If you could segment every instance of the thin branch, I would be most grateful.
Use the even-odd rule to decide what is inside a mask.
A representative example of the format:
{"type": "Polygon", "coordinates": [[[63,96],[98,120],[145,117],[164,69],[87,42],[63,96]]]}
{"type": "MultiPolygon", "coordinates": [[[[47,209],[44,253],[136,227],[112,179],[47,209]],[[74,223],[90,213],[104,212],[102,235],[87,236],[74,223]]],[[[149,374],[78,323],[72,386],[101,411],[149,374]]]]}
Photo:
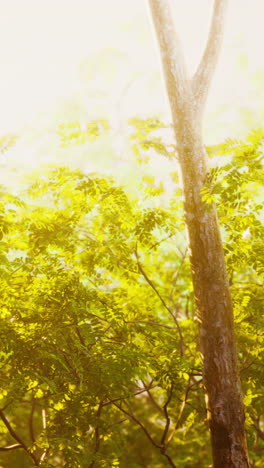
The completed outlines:
{"type": "Polygon", "coordinates": [[[108,426],[107,425],[107,429],[116,425],[122,424],[122,423],[127,421],[131,418],[124,418],[120,420],[111,424],[108,426]]]}
{"type": "MultiPolygon", "coordinates": [[[[184,408],[185,408],[189,393],[191,387],[189,384],[186,389],[185,395],[181,405],[177,420],[175,425],[175,429],[171,435],[170,441],[171,440],[175,431],[179,428],[180,424],[183,414],[184,408]]],[[[169,441],[168,442],[169,444],[169,441]]]]}
{"type": "Polygon", "coordinates": [[[48,448],[45,448],[41,456],[40,461],[40,465],[41,463],[41,461],[42,463],[48,454],[50,450],[50,447],[46,447],[48,448]]]}
{"type": "Polygon", "coordinates": [[[8,407],[9,406],[12,404],[13,400],[13,398],[9,400],[4,406],[0,408],[0,412],[1,410],[2,412],[6,410],[8,407]]]}
{"type": "Polygon", "coordinates": [[[177,468],[177,467],[174,463],[171,457],[166,453],[164,453],[164,455],[167,459],[169,463],[172,467],[173,468],[177,468]]]}
{"type": "Polygon", "coordinates": [[[161,454],[166,457],[168,461],[172,468],[177,468],[170,456],[166,453],[166,446],[165,448],[161,445],[156,443],[147,429],[135,416],[131,411],[129,407],[130,412],[125,410],[120,406],[114,403],[115,406],[122,412],[131,418],[143,431],[153,446],[160,450],[161,454]]]}
{"type": "MultiPolygon", "coordinates": [[[[99,424],[96,425],[94,433],[95,435],[95,443],[93,455],[95,456],[98,452],[100,448],[101,439],[100,438],[99,424]]],[[[99,420],[102,411],[103,405],[103,401],[100,401],[96,415],[99,420]]],[[[93,468],[95,464],[95,460],[93,459],[88,468],[93,468]]]]}
{"type": "Polygon", "coordinates": [[[163,434],[161,440],[161,444],[164,448],[164,453],[166,449],[166,440],[170,425],[170,418],[168,412],[168,406],[172,398],[173,392],[173,386],[172,384],[169,393],[168,398],[164,406],[163,405],[164,414],[166,419],[166,423],[163,434]]]}
{"type": "Polygon", "coordinates": [[[126,324],[133,323],[138,323],[147,324],[155,326],[158,326],[169,329],[174,329],[178,330],[178,327],[175,327],[159,323],[152,321],[135,320],[130,320],[132,321],[125,321],[126,324]]]}
{"type": "Polygon", "coordinates": [[[24,449],[23,445],[19,444],[15,444],[10,446],[4,447],[0,447],[0,451],[9,451],[17,449],[22,448],[24,449]]]}
{"type": "MultiPolygon", "coordinates": [[[[42,408],[41,412],[42,420],[42,426],[44,431],[46,431],[47,427],[47,412],[45,408],[42,408]]],[[[48,454],[50,450],[50,449],[49,445],[48,447],[44,448],[43,452],[40,458],[40,463],[38,464],[41,464],[44,460],[48,454]]]]}
{"type": "Polygon", "coordinates": [[[148,252],[158,246],[165,241],[176,235],[176,233],[171,233],[173,234],[170,234],[164,238],[159,241],[155,243],[151,246],[150,246],[148,250],[147,249],[148,252]]]}
{"type": "Polygon", "coordinates": [[[79,328],[77,324],[75,327],[75,330],[80,342],[82,345],[82,346],[86,347],[85,341],[84,340],[82,336],[79,328]]]}
{"type": "Polygon", "coordinates": [[[227,8],[228,0],[215,0],[212,15],[210,31],[208,35],[207,43],[203,55],[192,80],[193,95],[196,103],[196,109],[199,113],[203,111],[211,82],[213,74],[215,70],[218,59],[220,53],[223,36],[225,12],[227,8]]]}
{"type": "MultiPolygon", "coordinates": [[[[129,395],[129,396],[118,398],[111,400],[109,400],[102,405],[103,407],[108,405],[113,404],[119,401],[123,401],[130,397],[132,395],[129,395]]],[[[146,388],[145,388],[138,391],[133,394],[132,396],[136,396],[141,394],[147,392],[152,389],[156,387],[154,386],[146,388]]]]}
{"type": "Polygon", "coordinates": [[[169,437],[166,444],[166,447],[169,447],[168,446],[172,440],[175,433],[179,427],[188,398],[189,393],[192,388],[193,387],[200,384],[203,381],[201,380],[196,382],[192,384],[189,383],[186,388],[184,398],[181,405],[177,420],[175,424],[174,428],[169,437]]]}
{"type": "Polygon", "coordinates": [[[180,353],[181,357],[183,356],[184,352],[184,342],[181,330],[178,321],[173,312],[170,308],[166,303],[154,284],[145,271],[139,259],[138,252],[137,253],[137,248],[136,246],[135,253],[139,270],[147,282],[153,290],[158,297],[160,301],[164,307],[169,313],[172,317],[176,325],[180,340],[180,353]]]}
{"type": "MultiPolygon", "coordinates": [[[[169,325],[162,324],[152,321],[134,320],[130,320],[132,321],[125,321],[123,322],[127,324],[132,323],[143,323],[162,327],[170,329],[177,329],[178,331],[178,327],[169,326],[169,325]]],[[[97,318],[110,324],[111,326],[111,321],[110,323],[107,319],[100,317],[97,315],[89,313],[89,315],[91,315],[97,318]]],[[[111,307],[105,302],[100,299],[99,299],[100,302],[107,308],[111,307]]]]}
{"type": "Polygon", "coordinates": [[[42,408],[42,424],[44,431],[47,427],[47,417],[45,408],[42,408]]]}
{"type": "Polygon", "coordinates": [[[12,427],[8,420],[4,414],[2,410],[0,410],[0,416],[4,424],[8,430],[11,436],[27,451],[28,450],[27,447],[23,441],[20,437],[12,427]]]}
{"type": "Polygon", "coordinates": [[[0,417],[2,421],[8,430],[10,435],[16,440],[21,447],[19,448],[23,448],[28,454],[32,459],[34,462],[35,466],[39,466],[38,460],[37,459],[34,454],[30,451],[24,442],[13,428],[4,414],[2,410],[0,410],[0,417]]]}
{"type": "Polygon", "coordinates": [[[263,440],[264,440],[264,430],[263,432],[257,424],[253,424],[253,426],[255,429],[259,437],[263,440]]]}
{"type": "MultiPolygon", "coordinates": [[[[111,325],[111,322],[104,318],[97,315],[93,313],[89,312],[89,315],[93,317],[95,317],[100,320],[106,322],[111,325]]],[[[109,308],[109,306],[105,301],[98,297],[99,298],[97,298],[102,305],[107,309],[109,308]]]]}
{"type": "Polygon", "coordinates": [[[257,360],[258,362],[259,357],[257,357],[251,361],[250,361],[247,365],[245,361],[243,367],[241,367],[240,371],[240,375],[243,371],[244,372],[253,365],[256,364],[257,360]]]}
{"type": "Polygon", "coordinates": [[[144,387],[145,388],[151,402],[156,409],[164,416],[164,411],[162,407],[158,404],[156,400],[153,396],[150,390],[153,388],[147,388],[147,386],[142,380],[142,383],[144,387]]]}
{"type": "Polygon", "coordinates": [[[187,253],[188,249],[186,248],[182,255],[181,261],[180,264],[177,269],[176,272],[171,289],[170,295],[169,296],[169,300],[172,301],[173,292],[176,286],[179,276],[182,267],[186,258],[187,253]]]}
{"type": "MultiPolygon", "coordinates": [[[[132,323],[143,323],[151,325],[158,326],[170,329],[176,329],[179,333],[182,340],[181,342],[182,346],[181,350],[182,348],[183,350],[183,339],[180,328],[178,324],[178,322],[172,311],[169,309],[151,281],[151,280],[147,279],[147,276],[145,272],[143,274],[143,267],[139,263],[138,257],[136,252],[139,269],[147,281],[152,287],[158,295],[163,304],[170,313],[172,316],[176,324],[176,327],[158,323],[153,321],[133,320],[129,321],[125,321],[123,322],[127,324],[132,323]]],[[[97,318],[102,321],[109,323],[111,327],[112,326],[111,322],[106,319],[94,314],[90,313],[88,314],[91,315],[97,318]]],[[[99,302],[101,302],[104,307],[108,309],[110,306],[103,300],[98,297],[99,302]]]]}
{"type": "Polygon", "coordinates": [[[153,445],[157,448],[161,449],[162,447],[154,441],[154,440],[146,428],[134,415],[134,414],[125,410],[120,406],[115,403],[113,403],[119,410],[128,416],[139,426],[140,426],[143,431],[151,443],[153,445]]]}
{"type": "Polygon", "coordinates": [[[142,264],[140,262],[137,250],[135,250],[135,253],[137,260],[139,270],[147,282],[151,287],[159,298],[161,303],[174,319],[174,315],[172,311],[167,305],[162,297],[156,287],[152,281],[148,276],[143,268],[142,264]]]}

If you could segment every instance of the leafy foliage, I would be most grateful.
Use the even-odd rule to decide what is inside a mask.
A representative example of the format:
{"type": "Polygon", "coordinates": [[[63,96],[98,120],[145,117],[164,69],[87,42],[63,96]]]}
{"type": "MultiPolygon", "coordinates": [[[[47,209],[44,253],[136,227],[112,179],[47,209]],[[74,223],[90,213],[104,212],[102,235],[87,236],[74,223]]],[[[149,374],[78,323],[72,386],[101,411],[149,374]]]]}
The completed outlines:
{"type": "Polygon", "coordinates": [[[9,149],[14,146],[17,140],[17,135],[7,134],[1,137],[0,138],[0,151],[2,154],[6,152],[9,149]]]}
{"type": "Polygon", "coordinates": [[[67,147],[73,144],[76,145],[83,144],[87,142],[92,142],[102,134],[109,130],[109,125],[107,121],[103,119],[99,120],[91,121],[87,125],[81,127],[80,122],[72,122],[64,123],[59,126],[58,134],[61,140],[62,146],[67,147]]]}
{"type": "Polygon", "coordinates": [[[167,142],[160,136],[159,136],[157,131],[161,129],[168,129],[169,127],[156,118],[143,119],[135,118],[131,118],[128,123],[134,128],[134,132],[131,134],[130,138],[133,142],[132,149],[139,163],[145,162],[146,164],[149,160],[149,153],[152,149],[156,154],[160,154],[163,156],[171,158],[175,157],[175,145],[171,144],[171,142],[167,142]]]}
{"type": "MultiPolygon", "coordinates": [[[[112,179],[63,167],[54,167],[33,176],[27,189],[18,198],[2,189],[0,206],[2,235],[0,281],[1,288],[0,403],[0,466],[6,468],[38,466],[49,467],[127,468],[176,466],[180,468],[210,467],[211,461],[209,452],[196,315],[194,304],[190,270],[182,234],[184,227],[181,204],[176,183],[174,197],[168,206],[156,206],[157,193],[145,186],[144,200],[133,198],[112,179]]],[[[257,132],[238,145],[227,143],[217,148],[228,161],[209,174],[207,186],[203,190],[205,202],[212,201],[207,197],[208,189],[217,202],[225,241],[226,256],[233,296],[237,330],[241,375],[244,387],[251,460],[254,467],[263,465],[264,423],[263,404],[263,315],[261,311],[263,302],[263,229],[261,222],[261,132],[257,132]]],[[[133,120],[137,135],[133,137],[139,147],[154,132],[162,127],[161,122],[133,120]]],[[[75,126],[62,129],[63,144],[78,142],[81,138],[75,126]]],[[[155,136],[150,149],[160,152],[155,136]]],[[[172,147],[165,144],[161,150],[170,152],[172,147]]],[[[98,131],[90,128],[92,135],[98,137],[98,131]]]]}

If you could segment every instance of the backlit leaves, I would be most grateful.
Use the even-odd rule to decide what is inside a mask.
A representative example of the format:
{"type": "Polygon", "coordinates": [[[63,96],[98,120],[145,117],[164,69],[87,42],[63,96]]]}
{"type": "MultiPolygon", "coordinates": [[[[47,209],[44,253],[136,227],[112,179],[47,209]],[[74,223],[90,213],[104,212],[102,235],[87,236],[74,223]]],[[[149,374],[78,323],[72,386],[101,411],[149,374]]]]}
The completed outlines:
{"type": "MultiPolygon", "coordinates": [[[[184,225],[177,177],[172,174],[175,185],[172,199],[165,205],[159,202],[160,188],[152,174],[143,177],[144,200],[129,196],[125,188],[117,185],[113,179],[64,167],[54,167],[33,175],[27,189],[20,197],[9,194],[2,188],[0,210],[1,245],[0,294],[1,312],[0,335],[0,405],[17,432],[21,435],[30,452],[1,452],[0,460],[6,468],[12,468],[18,459],[21,466],[34,466],[30,453],[43,458],[42,467],[79,467],[83,466],[133,468],[150,465],[154,468],[166,465],[167,460],[147,436],[146,431],[158,445],[167,425],[165,403],[171,423],[167,438],[170,456],[180,468],[193,468],[193,452],[199,466],[210,466],[210,457],[206,448],[208,440],[197,323],[190,270],[183,233],[184,225]]],[[[221,151],[223,164],[210,172],[202,193],[205,204],[216,200],[222,228],[237,329],[240,371],[244,388],[251,456],[261,467],[264,455],[255,449],[256,429],[263,430],[263,363],[264,354],[263,279],[263,238],[261,185],[262,181],[261,142],[264,134],[258,131],[252,133],[246,141],[228,141],[213,150],[221,151]]],[[[167,155],[174,149],[154,134],[166,127],[156,119],[133,119],[131,139],[133,149],[139,158],[150,157],[151,152],[167,155]]],[[[90,142],[105,132],[104,122],[91,122],[85,129],[74,123],[60,127],[62,144],[90,142]]],[[[0,425],[0,446],[5,447],[14,442],[5,425],[0,425]]]]}

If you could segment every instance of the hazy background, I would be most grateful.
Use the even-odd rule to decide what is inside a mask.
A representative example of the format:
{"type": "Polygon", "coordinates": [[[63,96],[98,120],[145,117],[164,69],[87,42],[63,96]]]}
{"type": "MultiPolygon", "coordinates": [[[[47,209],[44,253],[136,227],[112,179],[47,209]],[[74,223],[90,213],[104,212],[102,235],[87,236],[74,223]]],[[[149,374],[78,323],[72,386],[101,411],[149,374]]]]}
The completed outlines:
{"type": "MultiPolygon", "coordinates": [[[[2,162],[4,167],[20,172],[43,163],[58,162],[74,163],[87,166],[87,161],[98,170],[103,166],[117,165],[117,161],[113,155],[116,148],[122,152],[122,133],[128,118],[134,116],[145,117],[158,116],[166,121],[170,119],[161,76],[159,59],[149,18],[146,0],[9,0],[1,2],[0,31],[0,61],[1,65],[0,94],[0,136],[6,133],[14,133],[20,137],[15,148],[7,153],[2,162]],[[80,148],[66,150],[60,148],[56,130],[59,123],[71,121],[85,122],[98,117],[109,118],[116,129],[116,142],[114,146],[106,139],[94,148],[80,148]],[[104,157],[97,159],[104,152],[104,157]]],[[[209,97],[204,125],[205,143],[215,143],[227,137],[242,136],[251,129],[262,125],[264,114],[264,60],[263,52],[264,34],[263,29],[264,7],[263,0],[230,0],[223,48],[209,97]]],[[[191,74],[198,63],[207,35],[213,0],[172,0],[176,24],[183,44],[187,64],[191,74]]],[[[124,154],[118,162],[121,171],[126,165],[126,157],[124,154]]]]}

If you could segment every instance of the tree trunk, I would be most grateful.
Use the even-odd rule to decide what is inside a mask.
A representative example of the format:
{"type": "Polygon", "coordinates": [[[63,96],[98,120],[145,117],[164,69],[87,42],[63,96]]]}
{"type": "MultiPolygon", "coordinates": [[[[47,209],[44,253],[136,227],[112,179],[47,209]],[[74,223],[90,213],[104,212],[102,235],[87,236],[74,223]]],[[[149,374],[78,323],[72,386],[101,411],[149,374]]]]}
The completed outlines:
{"type": "Polygon", "coordinates": [[[214,468],[249,468],[246,438],[244,426],[244,413],[241,388],[238,370],[232,304],[216,210],[214,205],[205,205],[201,199],[201,189],[205,183],[207,171],[206,166],[206,154],[202,138],[202,114],[213,71],[217,61],[223,29],[223,22],[226,0],[215,0],[212,22],[207,45],[199,67],[192,80],[188,78],[175,28],[172,19],[168,0],[149,0],[150,8],[162,59],[163,73],[172,114],[182,178],[186,222],[188,230],[194,290],[200,325],[200,336],[203,358],[207,412],[210,430],[214,468]]]}

